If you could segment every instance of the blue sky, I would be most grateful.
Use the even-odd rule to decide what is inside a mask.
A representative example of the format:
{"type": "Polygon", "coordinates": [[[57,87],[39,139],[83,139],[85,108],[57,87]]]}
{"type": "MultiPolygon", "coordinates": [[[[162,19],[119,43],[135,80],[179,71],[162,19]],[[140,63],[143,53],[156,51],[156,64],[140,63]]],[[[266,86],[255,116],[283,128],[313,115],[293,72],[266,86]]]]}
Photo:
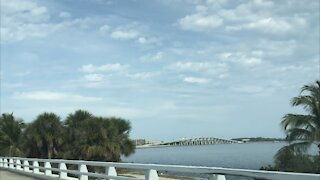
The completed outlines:
{"type": "Polygon", "coordinates": [[[1,112],[11,112],[28,122],[44,111],[55,112],[63,118],[68,114],[78,109],[85,109],[97,115],[122,117],[132,121],[132,137],[160,140],[168,140],[186,137],[200,137],[207,136],[227,138],[255,136],[282,137],[279,122],[284,114],[290,112],[302,112],[289,106],[289,102],[292,97],[298,95],[301,86],[314,82],[319,76],[319,0],[284,0],[280,1],[262,0],[241,0],[237,1],[225,0],[87,0],[66,0],[62,1],[48,0],[1,0],[1,112]]]}

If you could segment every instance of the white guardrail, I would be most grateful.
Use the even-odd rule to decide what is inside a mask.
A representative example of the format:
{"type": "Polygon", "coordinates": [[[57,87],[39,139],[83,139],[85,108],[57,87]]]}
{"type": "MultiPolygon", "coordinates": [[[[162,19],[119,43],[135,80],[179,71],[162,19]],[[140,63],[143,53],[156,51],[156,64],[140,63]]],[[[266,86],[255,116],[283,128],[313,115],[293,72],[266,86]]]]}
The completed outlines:
{"type": "Polygon", "coordinates": [[[210,180],[226,180],[228,175],[233,176],[249,177],[254,179],[277,180],[320,180],[320,174],[296,173],[266,171],[254,170],[236,169],[212,167],[185,166],[167,165],[146,164],[130,163],[99,162],[95,161],[68,160],[58,159],[40,159],[30,158],[8,157],[0,157],[0,169],[7,170],[18,173],[36,177],[43,179],[68,179],[73,180],[77,179],[81,180],[95,179],[124,180],[137,180],[140,178],[121,176],[117,174],[117,169],[122,168],[145,173],[144,178],[139,180],[159,180],[158,171],[174,173],[188,173],[192,176],[196,177],[199,176],[206,177],[210,180]],[[88,167],[99,167],[105,169],[105,173],[88,172],[88,167]],[[69,165],[76,167],[76,170],[72,170],[67,168],[69,165]]]}

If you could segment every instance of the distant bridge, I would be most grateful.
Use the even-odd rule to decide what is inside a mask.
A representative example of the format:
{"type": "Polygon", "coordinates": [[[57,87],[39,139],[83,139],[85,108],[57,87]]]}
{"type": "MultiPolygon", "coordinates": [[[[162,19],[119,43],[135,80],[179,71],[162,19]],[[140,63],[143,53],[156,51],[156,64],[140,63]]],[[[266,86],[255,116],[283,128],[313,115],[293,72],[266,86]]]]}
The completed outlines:
{"type": "Polygon", "coordinates": [[[219,138],[209,137],[202,137],[200,138],[183,139],[181,140],[175,141],[163,143],[160,145],[178,146],[184,146],[201,145],[206,145],[223,144],[229,144],[242,143],[241,141],[229,140],[219,138]]]}

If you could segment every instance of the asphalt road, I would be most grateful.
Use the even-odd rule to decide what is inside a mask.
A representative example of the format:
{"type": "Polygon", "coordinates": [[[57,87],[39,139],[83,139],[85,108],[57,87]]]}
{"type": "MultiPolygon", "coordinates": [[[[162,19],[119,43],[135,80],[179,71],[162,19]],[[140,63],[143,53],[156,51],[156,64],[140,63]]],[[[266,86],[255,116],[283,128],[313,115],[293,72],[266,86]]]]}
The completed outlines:
{"type": "Polygon", "coordinates": [[[8,171],[0,170],[0,180],[37,180],[37,179],[30,177],[24,176],[19,174],[13,173],[8,171]]]}

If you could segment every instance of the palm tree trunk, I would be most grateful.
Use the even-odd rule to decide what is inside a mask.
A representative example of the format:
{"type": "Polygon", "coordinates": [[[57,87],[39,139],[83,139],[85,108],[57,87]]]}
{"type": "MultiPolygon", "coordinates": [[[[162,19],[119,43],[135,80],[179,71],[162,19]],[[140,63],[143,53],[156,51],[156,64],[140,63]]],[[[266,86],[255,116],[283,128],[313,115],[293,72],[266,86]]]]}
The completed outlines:
{"type": "Polygon", "coordinates": [[[49,142],[48,149],[48,159],[51,159],[52,155],[52,152],[53,146],[52,142],[49,142]]]}
{"type": "Polygon", "coordinates": [[[51,152],[48,147],[48,159],[51,159],[51,152]]]}

